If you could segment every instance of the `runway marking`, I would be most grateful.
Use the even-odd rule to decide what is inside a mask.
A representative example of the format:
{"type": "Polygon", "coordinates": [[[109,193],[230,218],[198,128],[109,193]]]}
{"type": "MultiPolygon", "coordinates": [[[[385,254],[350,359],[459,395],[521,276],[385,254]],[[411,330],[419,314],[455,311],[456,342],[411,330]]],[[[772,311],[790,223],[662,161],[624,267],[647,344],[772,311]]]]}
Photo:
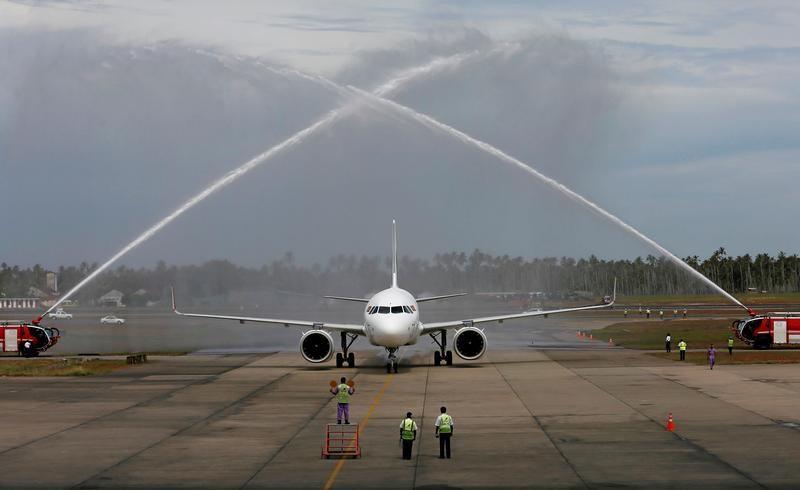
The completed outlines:
{"type": "MultiPolygon", "coordinates": [[[[359,425],[358,434],[360,439],[361,434],[366,426],[370,417],[379,404],[382,397],[394,377],[394,376],[391,372],[387,377],[379,391],[373,400],[364,419],[359,425]]],[[[323,489],[324,490],[330,490],[335,482],[347,459],[341,459],[333,469],[323,489]]]]}

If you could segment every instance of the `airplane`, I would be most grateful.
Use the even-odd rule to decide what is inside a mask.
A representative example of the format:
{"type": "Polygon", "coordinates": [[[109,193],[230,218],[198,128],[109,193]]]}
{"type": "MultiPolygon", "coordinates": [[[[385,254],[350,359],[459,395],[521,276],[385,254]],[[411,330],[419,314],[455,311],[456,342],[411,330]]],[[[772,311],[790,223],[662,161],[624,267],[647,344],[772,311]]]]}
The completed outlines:
{"type": "Polygon", "coordinates": [[[311,328],[302,334],[300,341],[300,351],[303,358],[310,363],[323,363],[331,359],[335,350],[333,337],[329,332],[339,333],[341,352],[336,352],[336,367],[342,367],[345,363],[350,367],[355,367],[355,356],[349,349],[358,336],[365,336],[370,344],[384,348],[387,354],[386,373],[397,372],[398,366],[397,352],[400,347],[416,344],[422,336],[429,335],[438,347],[434,352],[434,365],[453,365],[452,351],[447,349],[447,331],[456,329],[453,339],[454,349],[457,355],[464,360],[477,360],[486,352],[487,339],[482,329],[474,326],[480,324],[532,317],[537,317],[570,312],[610,308],[614,305],[616,297],[616,279],[612,297],[605,296],[602,303],[588,306],[548,310],[543,310],[423,324],[420,320],[419,303],[462,296],[468,293],[459,293],[417,298],[398,286],[397,267],[397,241],[396,224],[393,219],[392,234],[393,253],[392,260],[392,282],[390,287],[377,293],[369,298],[361,298],[337,296],[324,296],[329,299],[365,303],[363,324],[347,324],[253,317],[178,312],[175,302],[174,289],[172,293],[172,309],[178,316],[230,320],[244,322],[255,322],[279,325],[311,328]]]}

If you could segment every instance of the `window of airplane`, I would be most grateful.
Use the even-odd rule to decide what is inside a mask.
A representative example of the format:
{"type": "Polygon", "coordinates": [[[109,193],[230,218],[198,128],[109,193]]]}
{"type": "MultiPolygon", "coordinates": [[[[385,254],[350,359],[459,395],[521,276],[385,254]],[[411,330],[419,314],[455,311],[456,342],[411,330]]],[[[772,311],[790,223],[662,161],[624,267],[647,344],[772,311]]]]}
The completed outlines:
{"type": "Polygon", "coordinates": [[[412,313],[410,307],[408,306],[403,306],[403,309],[405,313],[412,313]]]}
{"type": "Polygon", "coordinates": [[[402,313],[403,313],[403,307],[401,306],[392,306],[391,309],[391,313],[395,314],[402,313]]]}
{"type": "Polygon", "coordinates": [[[378,307],[378,313],[383,314],[391,313],[390,312],[390,307],[386,306],[382,306],[378,307]]]}

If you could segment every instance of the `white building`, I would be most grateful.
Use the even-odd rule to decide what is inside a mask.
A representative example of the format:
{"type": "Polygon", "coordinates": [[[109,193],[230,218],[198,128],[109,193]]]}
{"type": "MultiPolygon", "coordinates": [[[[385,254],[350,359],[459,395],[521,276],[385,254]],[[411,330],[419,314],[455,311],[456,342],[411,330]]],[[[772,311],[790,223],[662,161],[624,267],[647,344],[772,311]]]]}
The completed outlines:
{"type": "Polygon", "coordinates": [[[38,309],[40,299],[35,297],[19,298],[12,298],[0,297],[0,310],[7,309],[38,309]]]}
{"type": "Polygon", "coordinates": [[[119,290],[113,289],[98,299],[98,303],[102,306],[121,307],[125,306],[122,302],[123,294],[119,290]]]}

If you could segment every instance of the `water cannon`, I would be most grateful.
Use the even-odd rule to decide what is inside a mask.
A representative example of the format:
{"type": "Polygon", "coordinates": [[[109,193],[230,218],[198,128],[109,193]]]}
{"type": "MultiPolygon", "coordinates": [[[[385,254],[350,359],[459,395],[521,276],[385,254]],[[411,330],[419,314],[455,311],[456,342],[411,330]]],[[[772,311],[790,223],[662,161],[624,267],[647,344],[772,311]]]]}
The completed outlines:
{"type": "Polygon", "coordinates": [[[36,319],[32,320],[31,324],[35,326],[39,326],[40,323],[43,319],[43,315],[39,315],[36,319]]]}

